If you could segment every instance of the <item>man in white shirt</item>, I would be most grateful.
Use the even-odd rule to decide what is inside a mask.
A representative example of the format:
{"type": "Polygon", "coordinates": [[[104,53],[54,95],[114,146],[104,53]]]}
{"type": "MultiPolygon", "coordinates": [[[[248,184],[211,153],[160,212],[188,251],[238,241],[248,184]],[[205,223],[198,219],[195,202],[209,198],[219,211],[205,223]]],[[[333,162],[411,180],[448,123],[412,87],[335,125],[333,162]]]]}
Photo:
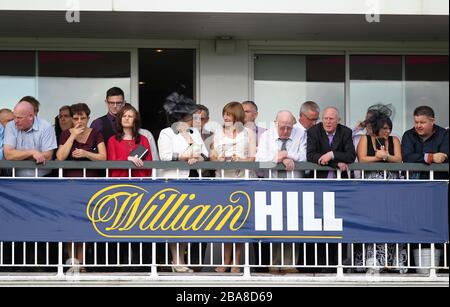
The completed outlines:
{"type": "MultiPolygon", "coordinates": [[[[294,127],[299,130],[299,136],[301,140],[301,147],[304,148],[306,154],[307,139],[307,135],[306,131],[310,128],[316,124],[319,119],[320,111],[320,107],[315,102],[311,101],[306,101],[301,105],[299,114],[299,118],[298,122],[294,127]]],[[[301,161],[306,161],[306,157],[301,161]]]]}
{"type": "Polygon", "coordinates": [[[245,115],[244,124],[246,128],[248,128],[255,132],[256,136],[257,136],[256,140],[256,144],[258,147],[260,139],[262,135],[266,130],[266,129],[259,126],[257,126],[256,121],[259,113],[258,112],[258,107],[255,102],[251,101],[245,101],[241,103],[245,113],[245,115]]]}
{"type": "MultiPolygon", "coordinates": [[[[256,157],[256,161],[261,162],[273,162],[275,164],[281,163],[286,167],[286,171],[272,171],[272,178],[292,178],[292,172],[295,166],[295,162],[300,161],[306,161],[306,147],[302,148],[301,143],[300,130],[294,128],[296,121],[291,112],[287,111],[280,111],[277,115],[275,122],[275,126],[262,134],[256,157]]],[[[299,177],[300,173],[298,172],[294,172],[294,178],[299,177]]]]}
{"type": "MultiPolygon", "coordinates": [[[[264,133],[261,138],[256,157],[256,161],[263,162],[273,162],[275,164],[281,163],[286,167],[286,171],[276,171],[272,172],[272,177],[277,178],[289,178],[295,167],[295,161],[306,161],[306,148],[301,148],[300,143],[299,130],[294,128],[296,121],[292,113],[288,111],[280,111],[277,115],[275,123],[275,127],[273,127],[264,133]]],[[[293,243],[286,243],[284,246],[284,265],[291,265],[296,264],[297,260],[292,258],[293,252],[293,243]]],[[[273,246],[273,265],[281,265],[281,251],[282,245],[276,242],[273,246]]],[[[297,269],[285,267],[287,268],[269,268],[269,271],[274,274],[279,273],[298,273],[297,269]]],[[[296,252],[295,254],[297,258],[299,254],[298,245],[295,245],[296,252]]],[[[294,177],[300,177],[300,172],[295,172],[294,177]]]]}

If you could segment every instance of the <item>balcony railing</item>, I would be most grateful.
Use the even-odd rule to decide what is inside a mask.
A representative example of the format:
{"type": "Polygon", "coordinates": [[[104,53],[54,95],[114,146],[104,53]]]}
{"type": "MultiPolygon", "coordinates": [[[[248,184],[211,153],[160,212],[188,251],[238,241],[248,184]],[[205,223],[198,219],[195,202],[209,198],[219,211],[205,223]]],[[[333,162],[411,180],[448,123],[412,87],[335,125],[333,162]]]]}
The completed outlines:
{"type": "MultiPolygon", "coordinates": [[[[0,282],[36,280],[49,281],[85,280],[90,281],[171,282],[181,281],[193,284],[201,282],[281,283],[297,284],[322,282],[365,283],[377,282],[388,283],[413,283],[417,282],[448,285],[448,244],[393,244],[384,244],[384,249],[380,249],[380,244],[342,243],[245,243],[239,264],[235,261],[230,265],[225,266],[224,257],[225,243],[198,243],[194,241],[188,244],[186,259],[188,267],[194,269],[195,273],[181,273],[175,272],[178,265],[171,262],[169,243],[100,243],[76,242],[83,245],[83,258],[80,263],[73,263],[66,256],[68,249],[75,250],[75,243],[27,242],[0,242],[0,282]],[[374,253],[374,260],[378,253],[384,253],[385,263],[381,264],[366,257],[369,251],[374,253]],[[235,273],[218,273],[213,269],[224,266],[234,269],[235,273]],[[276,264],[273,259],[274,252],[278,249],[281,253],[281,260],[276,264]],[[406,247],[406,262],[400,263],[400,254],[406,247]],[[292,262],[284,263],[285,252],[292,254],[292,262]],[[396,255],[394,261],[388,261],[388,250],[396,255]],[[283,274],[272,274],[273,269],[284,269],[283,274]],[[337,257],[331,257],[331,250],[335,250],[337,257]],[[82,272],[82,268],[87,268],[87,273],[82,272]],[[362,262],[357,261],[358,254],[362,262]]],[[[284,170],[284,166],[267,163],[235,163],[203,162],[193,165],[182,162],[146,162],[144,168],[154,170],[150,179],[162,179],[157,170],[183,170],[190,169],[199,170],[199,176],[189,180],[214,180],[231,179],[224,176],[216,178],[205,178],[202,170],[246,170],[246,177],[237,180],[286,180],[272,178],[272,171],[284,170]],[[251,178],[250,171],[268,170],[267,178],[251,178]]],[[[39,169],[48,169],[55,170],[53,178],[63,179],[63,169],[84,169],[84,175],[88,169],[106,170],[106,179],[110,169],[129,169],[130,179],[133,166],[130,162],[62,162],[52,161],[42,165],[37,165],[31,161],[0,161],[0,169],[7,169],[11,171],[9,177],[0,177],[0,186],[4,180],[22,180],[14,175],[18,169],[35,169],[35,178],[39,169]]],[[[383,171],[387,180],[387,172],[400,172],[402,176],[398,180],[412,180],[414,172],[429,172],[429,177],[426,181],[435,181],[435,173],[449,173],[449,165],[432,165],[401,163],[397,164],[378,163],[362,164],[357,163],[349,165],[349,170],[359,172],[360,179],[350,180],[364,180],[364,171],[383,171]]],[[[322,180],[317,178],[317,172],[335,170],[330,168],[310,163],[297,163],[294,171],[310,171],[310,178],[296,178],[293,171],[291,180],[322,180]]],[[[236,256],[238,244],[233,243],[233,255],[236,256]]],[[[342,180],[341,172],[337,170],[337,178],[332,180],[342,180]]]]}

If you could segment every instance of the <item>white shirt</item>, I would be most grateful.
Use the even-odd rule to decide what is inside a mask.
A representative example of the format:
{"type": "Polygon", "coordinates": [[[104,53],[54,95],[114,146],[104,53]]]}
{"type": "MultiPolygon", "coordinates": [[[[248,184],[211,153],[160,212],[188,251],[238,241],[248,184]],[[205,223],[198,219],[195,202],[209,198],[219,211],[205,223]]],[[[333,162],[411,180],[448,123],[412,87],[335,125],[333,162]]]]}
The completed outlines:
{"type": "Polygon", "coordinates": [[[159,152],[156,143],[155,139],[150,131],[149,131],[145,129],[141,129],[140,128],[139,133],[147,138],[149,142],[152,155],[152,161],[159,161],[159,152]]]}
{"type": "MultiPolygon", "coordinates": [[[[214,134],[214,149],[215,153],[218,158],[222,158],[231,159],[234,155],[241,159],[248,159],[250,156],[250,134],[254,132],[248,128],[244,128],[242,131],[237,134],[235,138],[231,138],[224,133],[223,129],[221,129],[214,134]]],[[[224,170],[224,174],[225,178],[245,178],[245,170],[224,170]]],[[[218,170],[216,173],[216,177],[222,177],[222,170],[218,170]]],[[[249,176],[253,177],[253,173],[251,171],[249,176]]]]}
{"type": "MultiPolygon", "coordinates": [[[[283,143],[280,139],[276,128],[273,127],[261,135],[261,138],[256,157],[256,161],[261,162],[270,162],[277,163],[277,157],[281,149],[283,143]]],[[[304,133],[300,128],[296,128],[295,125],[291,133],[291,135],[286,144],[286,148],[288,153],[288,158],[296,162],[306,161],[306,143],[304,146],[302,143],[306,135],[306,128],[304,133]]],[[[300,172],[294,172],[294,177],[300,177],[300,172]]],[[[277,172],[275,171],[271,173],[274,178],[277,178],[277,172]]],[[[290,176],[290,172],[288,172],[288,177],[290,176]]]]}
{"type": "Polygon", "coordinates": [[[300,140],[300,145],[302,157],[301,155],[299,162],[302,162],[307,161],[307,129],[300,124],[302,123],[298,123],[294,125],[294,128],[297,129],[298,136],[300,140]]]}
{"type": "MultiPolygon", "coordinates": [[[[208,151],[204,143],[200,134],[197,129],[192,129],[192,133],[191,136],[193,141],[192,145],[188,144],[185,138],[180,134],[175,134],[172,128],[169,127],[161,131],[158,141],[159,152],[161,161],[173,161],[174,154],[180,156],[185,152],[192,149],[194,153],[198,154],[202,154],[208,158],[208,151]]],[[[179,170],[179,174],[177,174],[177,170],[161,170],[160,173],[161,177],[168,178],[188,178],[190,171],[188,170],[179,170]]]]}

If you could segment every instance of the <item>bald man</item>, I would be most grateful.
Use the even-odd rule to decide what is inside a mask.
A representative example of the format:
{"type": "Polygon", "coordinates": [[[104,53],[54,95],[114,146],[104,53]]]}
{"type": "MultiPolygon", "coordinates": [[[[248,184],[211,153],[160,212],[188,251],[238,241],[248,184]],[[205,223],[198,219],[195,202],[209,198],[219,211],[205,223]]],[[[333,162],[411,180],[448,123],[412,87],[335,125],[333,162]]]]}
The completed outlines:
{"type": "MultiPolygon", "coordinates": [[[[351,129],[340,124],[340,120],[341,120],[339,112],[335,107],[328,107],[324,109],[322,117],[322,122],[310,128],[307,132],[307,158],[308,162],[316,163],[323,166],[327,166],[344,171],[348,170],[348,164],[353,163],[356,158],[356,152],[353,143],[351,129]]],[[[317,175],[320,178],[335,178],[336,176],[335,172],[318,172],[317,175]]]]}
{"type": "MultiPolygon", "coordinates": [[[[4,153],[6,160],[18,161],[27,160],[32,160],[39,164],[44,163],[52,159],[53,152],[57,147],[55,132],[51,124],[42,119],[35,116],[33,105],[26,101],[21,101],[14,107],[14,121],[9,122],[5,127],[4,148],[4,153]]],[[[35,177],[35,171],[32,169],[23,169],[16,172],[16,177],[35,177]]],[[[39,170],[38,175],[40,177],[48,175],[52,170],[39,170]]]]}
{"type": "Polygon", "coordinates": [[[4,128],[6,125],[6,124],[13,120],[14,120],[14,115],[12,111],[8,109],[5,108],[0,110],[0,126],[1,124],[4,128]]]}
{"type": "Polygon", "coordinates": [[[297,161],[306,161],[306,153],[300,145],[300,131],[294,127],[296,120],[293,114],[288,111],[280,111],[277,115],[275,121],[275,126],[266,131],[262,134],[256,158],[256,161],[263,162],[267,162],[282,163],[286,168],[289,173],[283,172],[273,172],[274,178],[281,177],[285,178],[291,176],[290,172],[294,170],[296,160],[297,161]]]}
{"type": "MultiPolygon", "coordinates": [[[[301,177],[301,173],[296,171],[292,172],[295,167],[295,162],[306,161],[306,149],[301,146],[301,131],[294,127],[296,120],[293,114],[288,111],[280,111],[277,115],[275,121],[275,125],[261,135],[260,141],[256,157],[256,161],[261,162],[272,162],[274,165],[280,163],[287,169],[284,171],[272,171],[272,178],[297,178],[301,177]]],[[[272,260],[271,263],[278,266],[282,264],[289,265],[297,263],[297,259],[293,259],[293,249],[292,244],[285,244],[283,254],[281,251],[282,245],[276,242],[273,246],[272,260]],[[282,253],[284,259],[282,260],[282,253]]],[[[275,274],[298,273],[297,269],[290,267],[270,267],[268,272],[275,274]]],[[[269,249],[267,245],[263,244],[261,252],[261,258],[263,263],[268,265],[270,257],[269,249]]],[[[295,254],[297,258],[300,253],[299,247],[296,243],[295,248],[295,254]]],[[[259,257],[259,248],[255,245],[255,250],[259,257]]]]}

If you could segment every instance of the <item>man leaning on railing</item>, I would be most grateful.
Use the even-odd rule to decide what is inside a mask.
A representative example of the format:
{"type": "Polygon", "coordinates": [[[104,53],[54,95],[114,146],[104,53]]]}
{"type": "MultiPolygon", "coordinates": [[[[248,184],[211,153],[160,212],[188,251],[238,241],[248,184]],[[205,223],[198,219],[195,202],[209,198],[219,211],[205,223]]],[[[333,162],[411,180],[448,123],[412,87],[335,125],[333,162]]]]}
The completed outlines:
{"type": "MultiPolygon", "coordinates": [[[[14,109],[15,120],[7,124],[5,131],[4,144],[4,152],[6,160],[20,161],[23,160],[33,160],[40,164],[52,160],[53,152],[57,147],[56,137],[55,132],[51,124],[40,118],[34,115],[34,108],[28,101],[20,101],[14,109]]],[[[16,177],[34,177],[36,172],[32,169],[21,170],[16,173],[16,177]]],[[[39,170],[38,174],[39,178],[50,174],[51,170],[39,170]]]]}
{"type": "MultiPolygon", "coordinates": [[[[449,162],[448,158],[449,154],[449,139],[448,130],[445,129],[435,124],[435,114],[432,108],[425,106],[420,106],[414,110],[414,128],[411,129],[405,132],[402,139],[402,144],[403,162],[408,163],[426,163],[430,165],[434,163],[440,164],[449,162]]],[[[410,178],[413,179],[429,179],[429,173],[427,172],[414,173],[410,178]]],[[[436,173],[434,177],[436,179],[448,179],[448,172],[436,173]]]]}
{"type": "MultiPolygon", "coordinates": [[[[298,128],[294,128],[296,121],[292,113],[288,111],[280,111],[277,115],[275,122],[275,127],[272,127],[267,131],[262,134],[256,157],[257,162],[265,162],[282,163],[286,168],[286,170],[276,171],[272,172],[272,178],[289,178],[290,173],[295,170],[295,162],[306,161],[306,148],[301,146],[302,139],[300,135],[302,131],[298,128]]],[[[293,248],[292,244],[287,244],[275,243],[273,246],[272,264],[279,265],[283,263],[287,265],[297,263],[297,259],[293,259],[293,248]],[[282,252],[282,247],[285,250],[282,252]],[[282,260],[282,254],[284,259],[282,260]]],[[[281,268],[273,267],[268,270],[273,274],[280,273],[298,273],[298,269],[286,267],[281,268]]],[[[299,245],[295,243],[295,255],[300,255],[299,245]]],[[[295,178],[301,177],[301,172],[296,172],[295,178]]],[[[266,244],[263,248],[267,248],[266,244]]]]}
{"type": "MultiPolygon", "coordinates": [[[[43,164],[47,161],[52,160],[54,151],[57,147],[56,137],[55,132],[51,124],[36,116],[33,106],[30,102],[22,100],[14,107],[14,113],[15,119],[6,125],[4,141],[4,152],[6,160],[20,161],[23,160],[32,160],[39,164],[43,164]]],[[[37,251],[33,252],[35,248],[29,244],[26,247],[26,256],[23,262],[27,264],[31,264],[37,262],[41,263],[45,262],[42,255],[45,255],[45,248],[44,244],[38,244],[37,251]],[[38,259],[34,259],[35,252],[36,254],[38,259]]],[[[16,172],[16,177],[36,177],[35,169],[21,169],[16,172]]],[[[40,169],[37,174],[40,178],[50,174],[52,170],[46,170],[40,169]]],[[[20,261],[20,255],[22,254],[21,247],[18,247],[16,255],[16,264],[20,261]]]]}

